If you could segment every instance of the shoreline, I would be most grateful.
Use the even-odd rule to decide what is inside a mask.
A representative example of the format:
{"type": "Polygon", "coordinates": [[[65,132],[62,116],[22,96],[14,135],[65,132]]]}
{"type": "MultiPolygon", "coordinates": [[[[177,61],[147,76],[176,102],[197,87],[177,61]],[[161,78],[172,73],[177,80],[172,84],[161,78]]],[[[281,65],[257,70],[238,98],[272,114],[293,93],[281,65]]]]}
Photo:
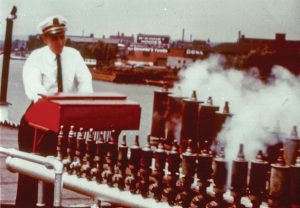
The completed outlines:
{"type": "Polygon", "coordinates": [[[153,71],[157,69],[118,69],[104,70],[100,70],[93,68],[95,69],[90,69],[93,79],[102,81],[118,83],[139,84],[156,86],[160,86],[173,87],[175,82],[179,81],[177,74],[176,74],[172,71],[168,69],[164,69],[156,71],[153,71]]]}

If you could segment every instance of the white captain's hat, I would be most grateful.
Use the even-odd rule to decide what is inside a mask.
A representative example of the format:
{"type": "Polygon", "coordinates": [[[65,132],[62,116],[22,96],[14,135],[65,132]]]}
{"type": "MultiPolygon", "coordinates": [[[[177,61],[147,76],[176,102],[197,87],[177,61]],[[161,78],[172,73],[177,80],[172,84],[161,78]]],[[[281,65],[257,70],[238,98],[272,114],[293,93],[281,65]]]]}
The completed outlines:
{"type": "Polygon", "coordinates": [[[38,29],[41,34],[48,34],[53,35],[61,32],[65,32],[67,29],[66,24],[67,26],[67,22],[66,18],[60,15],[53,15],[55,16],[51,16],[42,21],[38,26],[38,29]]]}

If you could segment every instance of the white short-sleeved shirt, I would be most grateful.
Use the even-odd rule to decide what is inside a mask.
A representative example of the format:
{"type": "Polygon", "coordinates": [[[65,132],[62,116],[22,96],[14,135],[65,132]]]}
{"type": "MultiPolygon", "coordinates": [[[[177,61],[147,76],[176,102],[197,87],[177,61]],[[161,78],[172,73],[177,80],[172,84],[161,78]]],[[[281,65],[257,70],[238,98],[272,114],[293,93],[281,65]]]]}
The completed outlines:
{"type": "MultiPolygon", "coordinates": [[[[57,78],[57,67],[56,56],[51,50],[48,45],[43,47],[35,50],[34,49],[26,61],[23,68],[23,80],[26,96],[31,100],[35,102],[40,98],[39,93],[43,94],[48,93],[54,93],[58,91],[57,78]]],[[[63,81],[63,92],[68,92],[75,88],[75,83],[78,83],[77,90],[79,92],[93,92],[92,83],[92,78],[91,74],[84,61],[82,57],[78,51],[72,48],[68,47],[64,47],[61,56],[62,73],[63,81]]]]}

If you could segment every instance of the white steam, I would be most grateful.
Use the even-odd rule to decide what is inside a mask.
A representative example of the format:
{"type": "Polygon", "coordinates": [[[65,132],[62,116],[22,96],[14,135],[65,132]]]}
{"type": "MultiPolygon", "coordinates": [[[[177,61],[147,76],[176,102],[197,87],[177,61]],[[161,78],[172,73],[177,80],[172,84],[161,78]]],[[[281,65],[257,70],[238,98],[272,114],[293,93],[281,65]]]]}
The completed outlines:
{"type": "Polygon", "coordinates": [[[265,144],[272,144],[276,143],[278,139],[270,133],[280,128],[282,137],[280,139],[289,138],[293,125],[300,126],[300,78],[293,75],[287,70],[282,67],[277,66],[272,69],[272,79],[265,83],[258,79],[255,69],[247,73],[233,69],[225,69],[221,66],[225,58],[215,55],[204,61],[197,62],[185,70],[180,73],[181,80],[175,85],[173,90],[174,94],[185,96],[190,96],[193,90],[197,90],[198,100],[206,101],[209,96],[213,96],[213,101],[215,105],[219,105],[221,110],[223,108],[225,101],[229,101],[230,109],[234,115],[232,119],[228,119],[218,137],[218,139],[226,143],[225,152],[226,158],[231,159],[236,158],[238,150],[239,144],[244,144],[244,151],[247,159],[253,159],[259,149],[264,149],[265,144]]]}

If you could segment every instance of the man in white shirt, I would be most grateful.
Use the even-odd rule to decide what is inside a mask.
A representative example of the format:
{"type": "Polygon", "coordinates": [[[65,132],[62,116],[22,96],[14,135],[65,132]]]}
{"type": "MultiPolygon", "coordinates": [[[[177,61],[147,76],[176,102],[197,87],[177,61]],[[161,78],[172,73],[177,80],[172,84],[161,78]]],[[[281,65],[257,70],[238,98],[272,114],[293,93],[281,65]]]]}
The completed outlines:
{"type": "Polygon", "coordinates": [[[52,92],[54,93],[58,91],[57,74],[57,62],[56,55],[60,54],[61,61],[63,88],[63,92],[71,91],[74,85],[74,81],[78,81],[78,92],[93,92],[91,75],[83,59],[78,51],[69,47],[65,47],[65,26],[58,25],[57,27],[52,26],[48,26],[51,22],[52,19],[60,21],[59,23],[66,25],[66,22],[64,18],[50,17],[41,23],[41,28],[50,27],[46,31],[42,29],[43,33],[43,40],[47,45],[32,52],[25,64],[23,70],[23,78],[26,95],[35,102],[39,99],[38,93],[47,93],[52,92]]]}
{"type": "MultiPolygon", "coordinates": [[[[91,75],[83,59],[78,51],[69,47],[65,47],[66,40],[65,36],[67,20],[63,17],[58,15],[49,17],[39,24],[39,29],[46,46],[33,51],[25,62],[23,70],[23,80],[26,96],[35,103],[40,98],[39,94],[62,92],[68,92],[77,87],[77,91],[82,93],[86,92],[87,93],[93,92],[91,75]]],[[[19,174],[18,188],[16,200],[16,207],[35,207],[37,200],[37,181],[29,177],[19,174]]],[[[33,146],[33,128],[29,126],[23,115],[20,124],[18,139],[20,151],[32,152],[33,146]]],[[[57,134],[53,132],[47,132],[42,135],[43,137],[39,145],[36,149],[43,155],[56,154],[56,148],[57,134]]],[[[47,186],[46,189],[48,189],[46,197],[45,196],[46,207],[51,207],[53,203],[53,186],[47,186]]]]}

